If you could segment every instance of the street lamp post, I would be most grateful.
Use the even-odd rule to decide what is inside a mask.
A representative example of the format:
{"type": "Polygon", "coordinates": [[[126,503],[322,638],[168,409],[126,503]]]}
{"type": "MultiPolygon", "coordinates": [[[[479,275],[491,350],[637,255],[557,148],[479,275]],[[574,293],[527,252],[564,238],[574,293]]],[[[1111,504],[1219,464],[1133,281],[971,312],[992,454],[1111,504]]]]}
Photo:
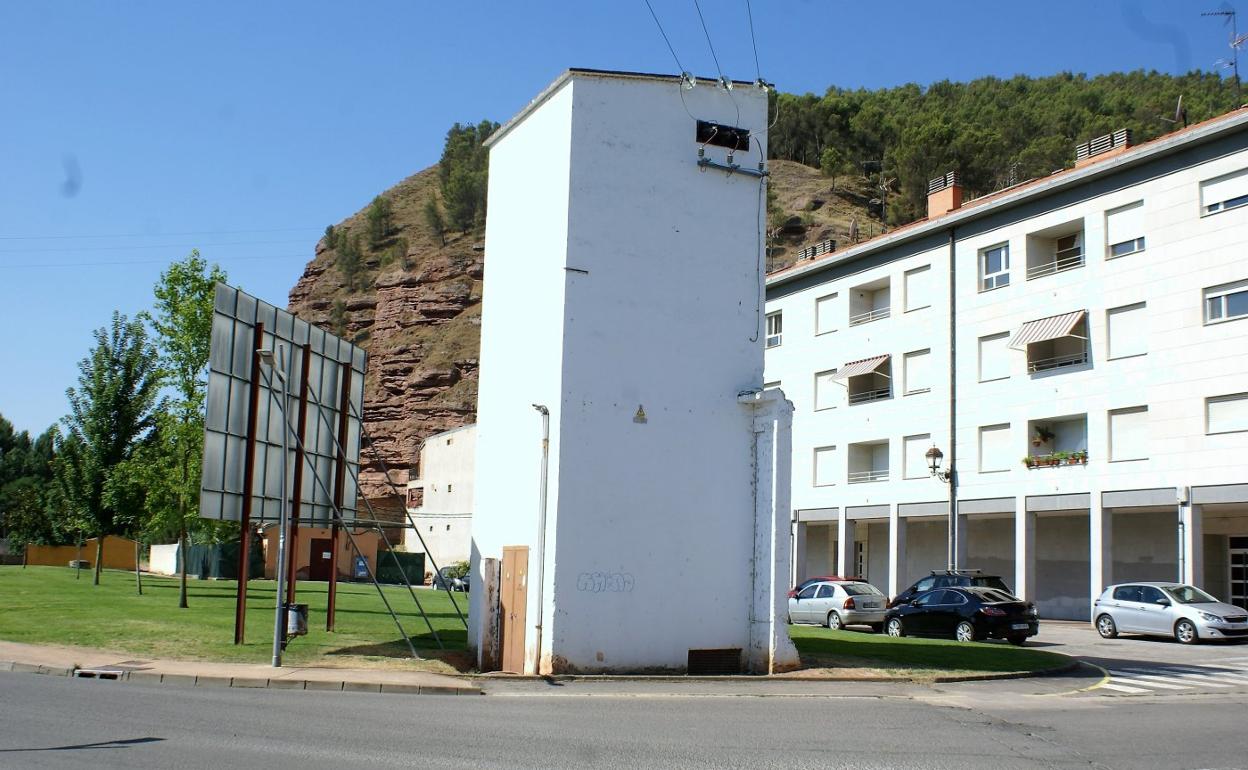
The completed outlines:
{"type": "Polygon", "coordinates": [[[275,597],[276,597],[272,654],[272,667],[281,667],[283,628],[285,619],[286,547],[286,536],[288,521],[288,498],[287,485],[288,441],[289,426],[286,415],[287,403],[287,387],[285,346],[278,344],[276,358],[272,349],[260,350],[261,361],[268,366],[280,383],[280,412],[283,425],[282,434],[282,457],[280,477],[281,491],[275,597]]]}
{"type": "Polygon", "coordinates": [[[948,569],[952,570],[957,568],[957,545],[956,504],[953,498],[953,484],[954,470],[952,466],[945,470],[939,469],[944,457],[942,450],[934,445],[925,454],[928,463],[930,475],[940,481],[950,485],[950,497],[948,505],[948,534],[947,557],[948,569]]]}

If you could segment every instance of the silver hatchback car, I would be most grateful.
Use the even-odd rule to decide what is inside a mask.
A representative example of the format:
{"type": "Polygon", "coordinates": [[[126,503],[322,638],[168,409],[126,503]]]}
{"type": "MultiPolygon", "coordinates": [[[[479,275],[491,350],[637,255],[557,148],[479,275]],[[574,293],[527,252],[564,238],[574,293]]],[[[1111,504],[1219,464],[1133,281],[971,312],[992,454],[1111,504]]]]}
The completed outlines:
{"type": "Polygon", "coordinates": [[[1248,638],[1248,610],[1222,602],[1194,586],[1167,582],[1136,582],[1109,586],[1094,603],[1093,618],[1096,629],[1103,638],[1114,638],[1121,632],[1172,637],[1183,644],[1192,644],[1204,639],[1223,639],[1248,638]]]}
{"type": "Polygon", "coordinates": [[[790,622],[824,625],[834,630],[850,625],[867,625],[877,632],[882,629],[887,598],[880,590],[866,581],[822,581],[806,586],[796,596],[788,599],[790,622]]]}

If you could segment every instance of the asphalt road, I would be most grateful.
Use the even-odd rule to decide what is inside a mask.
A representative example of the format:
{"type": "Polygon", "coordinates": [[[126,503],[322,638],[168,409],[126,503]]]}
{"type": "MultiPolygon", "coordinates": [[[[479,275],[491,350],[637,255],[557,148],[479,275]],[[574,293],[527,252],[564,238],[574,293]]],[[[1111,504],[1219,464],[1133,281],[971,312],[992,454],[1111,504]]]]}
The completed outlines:
{"type": "Polygon", "coordinates": [[[1247,695],[1218,693],[1190,698],[1083,698],[1059,694],[1007,696],[1000,683],[853,696],[829,694],[804,697],[691,697],[675,692],[630,695],[409,696],[156,686],[0,672],[0,767],[265,768],[376,767],[843,768],[1215,768],[1248,767],[1247,695]]]}

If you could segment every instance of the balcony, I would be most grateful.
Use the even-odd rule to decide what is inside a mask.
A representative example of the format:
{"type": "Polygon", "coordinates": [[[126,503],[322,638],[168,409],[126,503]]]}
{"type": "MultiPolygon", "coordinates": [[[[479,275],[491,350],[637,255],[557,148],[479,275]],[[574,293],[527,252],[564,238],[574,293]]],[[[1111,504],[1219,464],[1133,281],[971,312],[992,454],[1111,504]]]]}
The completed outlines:
{"type": "Polygon", "coordinates": [[[855,326],[890,317],[890,308],[887,307],[870,310],[856,315],[851,315],[849,319],[849,326],[855,326]]]}
{"type": "Polygon", "coordinates": [[[1027,235],[1027,255],[1026,279],[1031,280],[1083,267],[1085,263],[1083,223],[1081,219],[1027,235]]]}
{"type": "Polygon", "coordinates": [[[1055,452],[1044,455],[1030,455],[1024,458],[1024,465],[1029,469],[1048,467],[1057,467],[1063,465],[1086,465],[1088,460],[1088,454],[1086,450],[1079,450],[1072,452],[1055,452]]]}
{"type": "Polygon", "coordinates": [[[1088,459],[1087,442],[1087,414],[1079,414],[1033,420],[1028,423],[1029,453],[1022,461],[1028,469],[1039,468],[1056,467],[1064,465],[1086,465],[1088,459]]]}
{"type": "Polygon", "coordinates": [[[859,404],[891,398],[891,388],[885,387],[880,389],[866,390],[858,392],[851,392],[848,396],[848,403],[851,405],[859,404]]]}
{"type": "Polygon", "coordinates": [[[849,326],[855,326],[890,317],[890,279],[887,277],[854,287],[849,292],[849,326]]]}
{"type": "Polygon", "coordinates": [[[851,484],[888,481],[889,477],[889,442],[885,440],[849,444],[848,451],[848,465],[847,482],[851,484]]]}
{"type": "Polygon", "coordinates": [[[1066,367],[1086,364],[1088,360],[1087,350],[1085,349],[1078,352],[1038,359],[1028,359],[1028,373],[1033,373],[1066,367]]]}

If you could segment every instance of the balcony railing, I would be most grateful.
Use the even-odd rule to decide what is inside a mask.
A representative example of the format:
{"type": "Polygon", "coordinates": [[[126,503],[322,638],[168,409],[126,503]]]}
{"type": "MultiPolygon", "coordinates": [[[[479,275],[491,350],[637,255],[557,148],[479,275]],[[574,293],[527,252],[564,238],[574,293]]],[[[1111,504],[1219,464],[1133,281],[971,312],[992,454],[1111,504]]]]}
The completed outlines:
{"type": "Polygon", "coordinates": [[[848,403],[852,405],[891,398],[891,388],[878,389],[848,394],[848,403]]]}
{"type": "Polygon", "coordinates": [[[1080,247],[1057,252],[1053,261],[1029,267],[1027,271],[1027,279],[1029,280],[1082,267],[1086,261],[1080,247]]]}
{"type": "Polygon", "coordinates": [[[849,320],[849,325],[854,326],[890,317],[890,307],[883,307],[885,308],[876,309],[855,315],[851,316],[849,320]]]}
{"type": "Polygon", "coordinates": [[[1028,371],[1032,373],[1066,367],[1081,365],[1087,363],[1088,358],[1087,351],[1085,350],[1078,353],[1028,361],[1028,371]]]}
{"type": "Polygon", "coordinates": [[[850,471],[848,474],[848,483],[861,483],[887,481],[889,476],[888,468],[881,470],[850,471]]]}

